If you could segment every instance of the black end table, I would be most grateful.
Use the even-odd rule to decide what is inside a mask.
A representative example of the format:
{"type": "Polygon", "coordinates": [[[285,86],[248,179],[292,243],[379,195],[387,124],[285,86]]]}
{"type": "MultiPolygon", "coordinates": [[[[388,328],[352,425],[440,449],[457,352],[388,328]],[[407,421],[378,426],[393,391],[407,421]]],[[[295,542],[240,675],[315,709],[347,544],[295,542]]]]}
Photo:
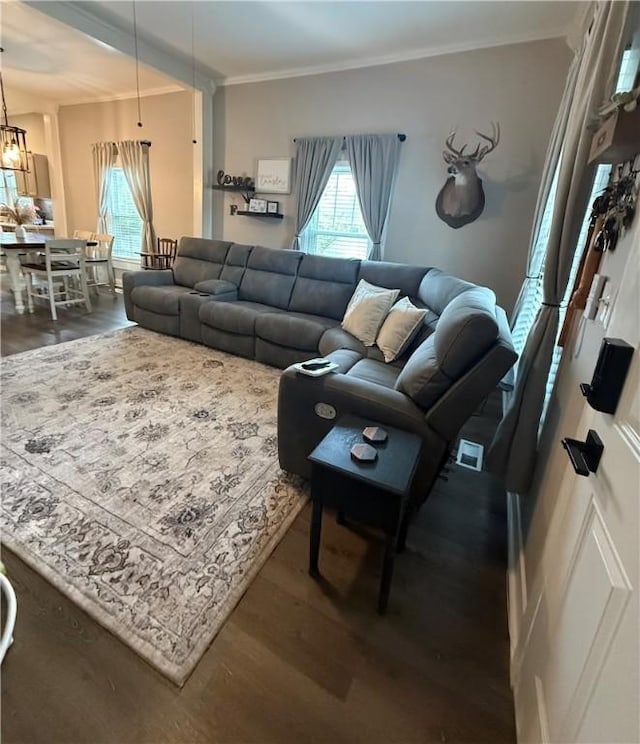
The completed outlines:
{"type": "Polygon", "coordinates": [[[323,507],[334,506],[340,515],[345,514],[370,526],[381,528],[386,533],[386,544],[377,611],[384,613],[387,606],[398,540],[422,443],[418,435],[355,416],[348,415],[341,418],[309,456],[312,466],[311,494],[313,505],[310,541],[309,571],[312,576],[319,577],[318,563],[323,507]],[[373,446],[379,454],[374,463],[361,463],[352,459],[350,452],[353,445],[365,442],[362,433],[367,426],[381,426],[388,434],[387,442],[373,446]]]}

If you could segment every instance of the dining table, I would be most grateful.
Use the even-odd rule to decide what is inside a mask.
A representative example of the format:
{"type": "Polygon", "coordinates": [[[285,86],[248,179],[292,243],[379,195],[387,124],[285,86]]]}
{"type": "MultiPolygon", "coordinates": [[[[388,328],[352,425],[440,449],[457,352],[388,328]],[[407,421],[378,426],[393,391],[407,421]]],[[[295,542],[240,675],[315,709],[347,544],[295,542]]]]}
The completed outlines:
{"type": "Polygon", "coordinates": [[[40,251],[44,251],[47,240],[51,240],[53,236],[29,231],[24,238],[18,237],[12,232],[0,232],[0,252],[4,255],[14,297],[16,311],[20,314],[24,313],[25,307],[23,300],[23,296],[26,286],[21,269],[20,255],[40,251]]]}

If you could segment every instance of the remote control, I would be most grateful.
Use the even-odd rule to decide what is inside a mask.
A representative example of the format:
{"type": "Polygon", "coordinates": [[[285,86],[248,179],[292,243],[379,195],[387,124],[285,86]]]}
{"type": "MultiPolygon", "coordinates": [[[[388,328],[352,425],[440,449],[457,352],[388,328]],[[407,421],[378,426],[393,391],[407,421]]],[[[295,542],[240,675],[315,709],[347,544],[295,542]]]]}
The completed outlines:
{"type": "Polygon", "coordinates": [[[331,362],[325,361],[323,362],[315,362],[301,363],[301,367],[307,370],[313,371],[324,368],[328,366],[331,362]]]}

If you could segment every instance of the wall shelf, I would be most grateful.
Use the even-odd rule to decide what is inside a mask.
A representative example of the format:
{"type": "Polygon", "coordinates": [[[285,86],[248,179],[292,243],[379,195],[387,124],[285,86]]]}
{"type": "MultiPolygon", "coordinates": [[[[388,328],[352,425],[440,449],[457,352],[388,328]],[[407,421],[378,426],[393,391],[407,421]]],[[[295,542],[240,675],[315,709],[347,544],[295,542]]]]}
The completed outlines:
{"type": "Polygon", "coordinates": [[[210,187],[215,190],[234,192],[255,193],[255,190],[253,186],[248,187],[244,185],[217,185],[217,184],[210,187]]]}
{"type": "Polygon", "coordinates": [[[263,217],[275,219],[283,219],[284,215],[280,213],[269,213],[242,211],[238,210],[233,214],[240,216],[259,217],[263,217]]]}

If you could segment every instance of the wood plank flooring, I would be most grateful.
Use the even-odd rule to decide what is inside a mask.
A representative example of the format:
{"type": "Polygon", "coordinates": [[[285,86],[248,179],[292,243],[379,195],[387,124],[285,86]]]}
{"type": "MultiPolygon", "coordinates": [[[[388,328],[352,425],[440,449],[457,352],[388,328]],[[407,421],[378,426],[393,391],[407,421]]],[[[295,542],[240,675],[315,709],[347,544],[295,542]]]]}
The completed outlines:
{"type": "MultiPolygon", "coordinates": [[[[490,475],[454,467],[447,482],[439,483],[410,530],[407,551],[397,558],[388,614],[380,618],[375,610],[383,546],[380,538],[361,529],[339,527],[331,517],[324,520],[321,556],[322,584],[311,581],[306,572],[310,510],[305,509],[261,571],[183,688],[179,690],[6,549],[2,554],[18,596],[18,618],[14,642],[2,667],[2,739],[5,744],[175,744],[315,742],[319,743],[515,742],[515,735],[509,678],[509,652],[506,618],[506,512],[504,492],[490,475]]],[[[91,317],[80,310],[61,311],[59,323],[53,324],[45,307],[32,316],[15,316],[9,295],[2,293],[2,355],[109,330],[126,324],[121,297],[101,296],[91,317]]],[[[464,430],[468,438],[487,444],[496,423],[497,400],[491,400],[482,416],[474,416],[464,430]]]]}

